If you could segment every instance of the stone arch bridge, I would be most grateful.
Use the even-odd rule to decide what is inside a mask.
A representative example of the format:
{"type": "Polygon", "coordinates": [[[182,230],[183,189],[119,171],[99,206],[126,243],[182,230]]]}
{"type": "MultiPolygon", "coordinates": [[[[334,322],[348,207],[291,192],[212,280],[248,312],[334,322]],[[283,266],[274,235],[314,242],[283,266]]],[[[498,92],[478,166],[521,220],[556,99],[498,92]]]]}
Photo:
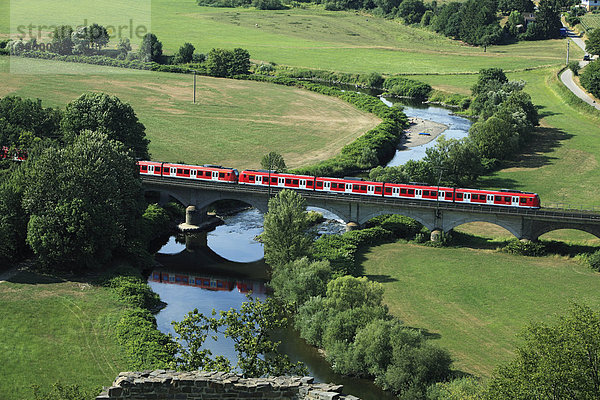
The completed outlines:
{"type": "MultiPolygon", "coordinates": [[[[373,217],[384,214],[398,214],[415,219],[432,232],[439,231],[447,232],[460,225],[471,222],[487,222],[503,227],[519,239],[537,240],[539,236],[551,231],[561,229],[574,229],[587,232],[600,238],[600,213],[573,210],[551,209],[519,209],[504,207],[407,200],[346,194],[336,194],[299,190],[298,192],[306,199],[307,205],[331,211],[346,222],[361,225],[373,217]]],[[[268,211],[268,197],[277,193],[281,189],[246,185],[166,179],[158,177],[142,176],[143,187],[147,191],[160,192],[162,202],[170,196],[187,206],[194,205],[199,212],[197,223],[201,221],[210,205],[219,200],[238,200],[253,206],[263,213],[268,211]]]]}

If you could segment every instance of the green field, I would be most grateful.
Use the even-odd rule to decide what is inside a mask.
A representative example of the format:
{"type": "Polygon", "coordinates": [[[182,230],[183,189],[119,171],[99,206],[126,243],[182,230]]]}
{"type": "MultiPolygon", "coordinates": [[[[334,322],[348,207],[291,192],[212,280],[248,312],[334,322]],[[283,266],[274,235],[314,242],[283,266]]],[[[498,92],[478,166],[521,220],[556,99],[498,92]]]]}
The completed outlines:
{"type": "MultiPolygon", "coordinates": [[[[480,69],[493,66],[511,70],[558,64],[563,60],[564,41],[524,42],[507,46],[491,46],[485,54],[481,48],[468,46],[422,29],[405,26],[395,21],[348,12],[328,12],[321,8],[263,11],[252,9],[230,9],[198,7],[194,0],[177,1],[167,0],[134,0],[124,7],[116,0],[99,3],[88,0],[77,2],[77,8],[69,0],[58,0],[50,3],[37,0],[17,3],[13,8],[13,21],[6,17],[11,14],[8,0],[0,0],[0,9],[6,9],[4,19],[0,20],[0,31],[7,36],[13,27],[13,35],[19,25],[46,26],[65,23],[77,25],[86,20],[108,25],[129,24],[129,19],[145,21],[150,11],[151,17],[150,28],[164,44],[164,49],[172,55],[185,41],[190,42],[202,53],[214,47],[242,47],[248,49],[254,60],[290,65],[349,72],[418,73],[476,72],[480,69]]],[[[137,46],[141,40],[133,35],[132,43],[137,46]]]]}
{"type": "Polygon", "coordinates": [[[588,13],[581,17],[580,18],[586,30],[600,28],[600,14],[596,14],[588,13]]]}
{"type": "Polygon", "coordinates": [[[261,157],[272,150],[283,154],[288,166],[295,167],[309,164],[332,157],[346,144],[378,124],[380,120],[371,114],[362,112],[342,100],[294,88],[257,82],[201,77],[197,77],[197,104],[192,104],[193,90],[192,76],[188,75],[129,70],[80,64],[13,58],[10,68],[20,73],[8,73],[8,57],[0,57],[0,79],[5,83],[0,89],[0,96],[11,95],[43,99],[44,105],[63,107],[86,91],[101,91],[114,95],[131,104],[140,120],[147,127],[147,135],[151,141],[150,151],[154,159],[168,161],[181,161],[189,163],[218,163],[239,168],[259,167],[261,157]]]}
{"type": "Polygon", "coordinates": [[[455,368],[480,376],[488,376],[496,365],[511,358],[518,340],[516,336],[527,323],[537,321],[546,321],[566,311],[570,301],[585,303],[596,309],[600,306],[600,275],[577,263],[573,260],[554,257],[531,258],[511,255],[490,250],[463,248],[433,248],[410,244],[394,243],[371,248],[364,256],[364,269],[367,276],[382,282],[385,288],[384,298],[392,313],[400,318],[407,325],[425,329],[430,333],[439,336],[438,344],[450,350],[455,360],[455,368]]]}
{"type": "Polygon", "coordinates": [[[118,303],[115,297],[108,289],[91,286],[85,283],[69,282],[23,272],[7,281],[0,283],[0,352],[1,356],[0,373],[3,378],[0,382],[0,398],[9,400],[32,399],[33,395],[32,385],[39,385],[44,391],[57,382],[67,385],[77,384],[83,389],[96,395],[103,386],[109,386],[120,371],[127,370],[127,365],[121,354],[114,332],[114,327],[123,310],[123,306],[118,303]]]}

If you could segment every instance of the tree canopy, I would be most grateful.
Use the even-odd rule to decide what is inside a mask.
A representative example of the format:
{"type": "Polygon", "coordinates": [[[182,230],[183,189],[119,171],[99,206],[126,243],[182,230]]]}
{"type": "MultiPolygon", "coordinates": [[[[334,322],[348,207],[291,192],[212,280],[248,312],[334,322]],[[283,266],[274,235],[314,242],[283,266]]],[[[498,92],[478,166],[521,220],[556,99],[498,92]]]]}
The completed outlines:
{"type": "Polygon", "coordinates": [[[138,220],[143,209],[141,185],[134,160],[122,143],[109,139],[106,134],[84,131],[74,139],[73,143],[61,149],[53,147],[48,148],[38,156],[29,160],[27,164],[26,179],[28,183],[23,194],[23,207],[30,216],[27,229],[27,242],[43,264],[75,269],[91,268],[108,261],[118,248],[124,249],[130,239],[136,237],[138,220]]]}
{"type": "Polygon", "coordinates": [[[600,29],[597,28],[592,31],[588,34],[588,38],[585,42],[586,46],[586,51],[590,54],[596,55],[600,55],[600,29]]]}
{"type": "Polygon", "coordinates": [[[526,328],[522,335],[524,343],[517,348],[516,357],[509,363],[496,371],[489,385],[487,398],[492,399],[575,399],[600,399],[600,314],[587,306],[574,304],[569,312],[554,324],[542,323],[532,324],[526,328]]]}
{"type": "Polygon", "coordinates": [[[117,140],[133,151],[136,158],[149,159],[148,147],[149,141],[146,137],[144,124],[140,123],[133,109],[128,103],[124,103],[116,97],[101,93],[86,93],[67,105],[61,123],[66,142],[73,142],[78,135],[85,130],[96,131],[106,134],[109,139],[117,140]]]}
{"type": "Polygon", "coordinates": [[[158,39],[154,33],[148,33],[144,35],[138,52],[140,60],[148,62],[149,61],[160,62],[162,55],[162,43],[158,39]]]}
{"type": "Polygon", "coordinates": [[[287,172],[287,167],[284,160],[282,155],[276,152],[272,151],[264,156],[261,160],[261,167],[268,170],[273,170],[277,172],[287,172]]]}

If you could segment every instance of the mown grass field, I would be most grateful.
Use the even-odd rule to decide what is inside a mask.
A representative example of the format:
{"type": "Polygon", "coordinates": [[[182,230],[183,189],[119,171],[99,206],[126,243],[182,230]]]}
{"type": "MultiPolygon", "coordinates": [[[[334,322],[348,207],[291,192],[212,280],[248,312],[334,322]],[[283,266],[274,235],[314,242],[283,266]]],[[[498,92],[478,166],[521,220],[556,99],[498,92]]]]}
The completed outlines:
{"type": "Polygon", "coordinates": [[[11,95],[42,99],[44,105],[61,107],[88,91],[102,91],[116,96],[132,105],[142,123],[146,126],[152,157],[158,160],[194,163],[218,163],[239,168],[259,167],[262,156],[273,150],[281,153],[290,167],[309,164],[332,157],[346,144],[378,124],[380,120],[371,114],[362,112],[342,100],[294,88],[257,82],[197,77],[197,103],[193,105],[193,78],[189,75],[127,70],[89,65],[17,58],[13,58],[9,67],[9,57],[0,57],[0,79],[6,84],[0,88],[0,96],[11,95]]]}
{"type": "MultiPolygon", "coordinates": [[[[172,54],[186,41],[192,43],[199,52],[206,52],[214,47],[232,48],[241,47],[248,49],[253,59],[259,61],[348,72],[414,73],[476,72],[482,68],[494,66],[510,70],[537,67],[541,65],[556,65],[562,61],[564,41],[524,42],[507,46],[491,46],[485,54],[481,48],[465,45],[425,30],[404,26],[400,22],[349,12],[331,12],[318,8],[265,11],[245,9],[198,7],[194,0],[137,0],[124,3],[114,0],[100,3],[86,0],[77,3],[77,7],[67,0],[58,0],[50,3],[37,0],[17,3],[9,8],[9,0],[0,0],[0,9],[13,10],[0,17],[0,32],[6,36],[20,25],[27,27],[68,23],[78,25],[85,21],[117,26],[128,25],[131,18],[134,26],[143,25],[156,34],[163,43],[165,51],[172,54]],[[148,24],[148,12],[152,16],[148,24]]],[[[136,46],[142,41],[134,32],[131,43],[136,46]]],[[[50,29],[42,29],[46,34],[50,29]]]]}
{"type": "Polygon", "coordinates": [[[123,309],[112,293],[105,288],[95,287],[85,283],[69,282],[24,272],[0,284],[0,373],[3,378],[0,382],[0,398],[7,400],[33,399],[32,385],[38,385],[45,393],[56,381],[66,385],[76,384],[85,391],[97,395],[103,386],[109,386],[120,371],[128,370],[126,362],[122,357],[115,337],[114,328],[123,309]]]}
{"type": "Polygon", "coordinates": [[[516,336],[529,322],[549,321],[557,315],[565,313],[571,301],[587,304],[596,309],[600,306],[600,275],[573,260],[553,257],[535,258],[511,255],[495,251],[469,248],[434,248],[410,244],[395,243],[373,247],[364,254],[364,273],[372,279],[382,282],[385,288],[384,299],[393,314],[403,320],[406,325],[425,329],[435,337],[439,335],[435,342],[451,351],[455,361],[455,368],[480,376],[489,376],[496,366],[510,359],[519,340],[516,336]]]}
{"type": "Polygon", "coordinates": [[[600,28],[600,14],[596,14],[588,13],[579,18],[582,20],[582,26],[583,24],[586,29],[593,29],[600,28]]]}

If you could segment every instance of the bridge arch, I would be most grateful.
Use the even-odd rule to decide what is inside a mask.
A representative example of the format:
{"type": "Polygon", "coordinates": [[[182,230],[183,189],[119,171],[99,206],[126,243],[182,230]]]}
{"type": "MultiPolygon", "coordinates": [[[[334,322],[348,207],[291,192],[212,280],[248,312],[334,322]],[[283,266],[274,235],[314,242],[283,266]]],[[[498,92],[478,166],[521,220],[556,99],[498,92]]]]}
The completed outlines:
{"type": "Polygon", "coordinates": [[[535,227],[532,231],[533,236],[537,239],[538,237],[550,232],[558,230],[567,229],[571,229],[580,231],[588,233],[600,239],[600,227],[592,225],[573,225],[566,223],[549,223],[541,225],[535,227]]]}
{"type": "Polygon", "coordinates": [[[432,232],[436,227],[432,218],[427,218],[419,213],[413,213],[405,211],[398,211],[382,210],[380,209],[364,214],[358,223],[361,225],[373,218],[382,215],[399,215],[413,219],[420,223],[432,232]]]}
{"type": "MultiPolygon", "coordinates": [[[[518,239],[523,239],[522,224],[520,220],[503,219],[499,219],[494,216],[481,215],[477,214],[472,215],[466,215],[451,220],[443,224],[443,230],[447,232],[461,225],[474,222],[486,222],[500,227],[505,229],[518,239]]],[[[531,237],[526,239],[532,239],[531,237]]]]}

